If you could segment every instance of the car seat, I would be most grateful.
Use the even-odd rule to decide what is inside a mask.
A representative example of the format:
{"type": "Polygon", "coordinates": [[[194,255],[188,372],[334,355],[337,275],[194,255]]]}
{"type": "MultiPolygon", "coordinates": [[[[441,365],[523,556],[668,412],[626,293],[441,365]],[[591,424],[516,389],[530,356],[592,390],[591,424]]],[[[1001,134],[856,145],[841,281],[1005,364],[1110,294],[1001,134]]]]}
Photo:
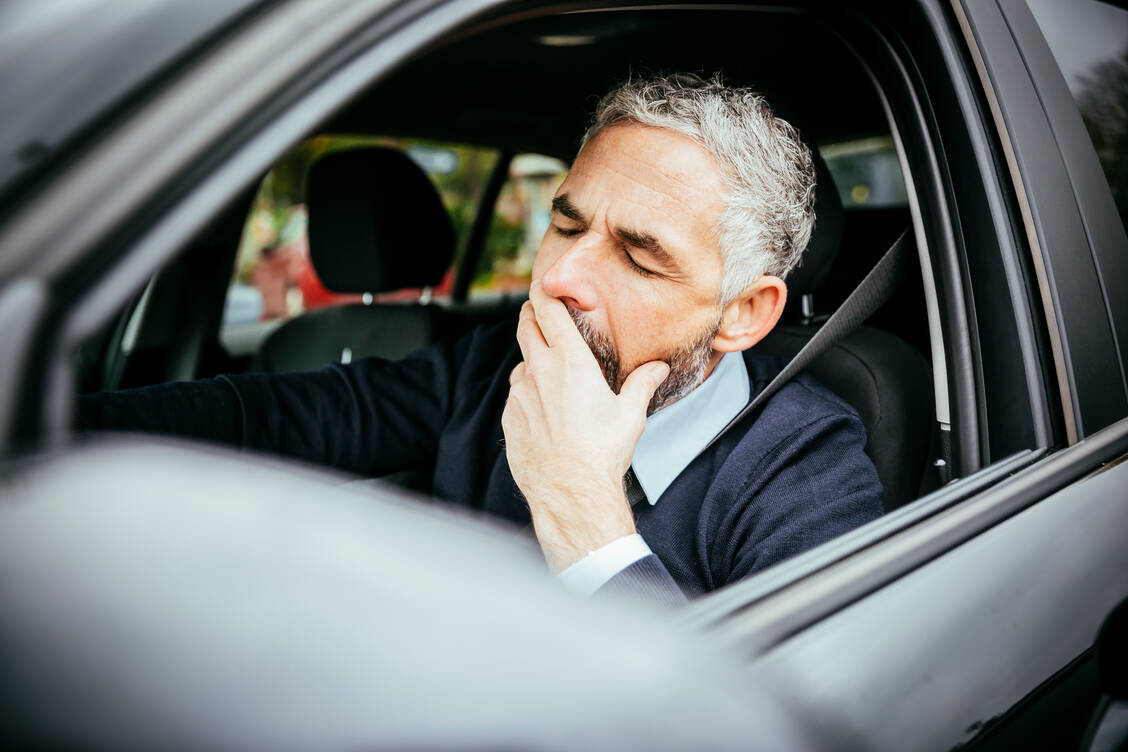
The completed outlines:
{"type": "MultiPolygon", "coordinates": [[[[308,231],[311,263],[324,287],[335,293],[360,293],[368,299],[375,294],[412,288],[426,289],[439,284],[453,260],[455,245],[454,227],[436,190],[422,169],[399,150],[381,147],[369,147],[331,153],[312,165],[307,184],[308,231]]],[[[443,310],[419,297],[408,302],[356,303],[308,310],[282,325],[265,340],[253,367],[257,370],[285,372],[316,369],[328,363],[369,356],[397,359],[432,341],[439,330],[443,310]]]]}
{"type": "MultiPolygon", "coordinates": [[[[867,431],[866,453],[874,463],[884,489],[886,510],[894,509],[919,495],[934,425],[932,369],[921,353],[893,334],[867,326],[860,326],[817,358],[806,370],[854,407],[860,415],[867,431]]],[[[837,190],[824,162],[817,156],[816,225],[802,262],[787,278],[789,300],[800,300],[802,315],[798,322],[779,325],[755,347],[763,352],[779,355],[785,361],[792,359],[814,334],[825,317],[816,315],[814,301],[818,290],[826,281],[842,241],[843,209],[837,190]]]]}

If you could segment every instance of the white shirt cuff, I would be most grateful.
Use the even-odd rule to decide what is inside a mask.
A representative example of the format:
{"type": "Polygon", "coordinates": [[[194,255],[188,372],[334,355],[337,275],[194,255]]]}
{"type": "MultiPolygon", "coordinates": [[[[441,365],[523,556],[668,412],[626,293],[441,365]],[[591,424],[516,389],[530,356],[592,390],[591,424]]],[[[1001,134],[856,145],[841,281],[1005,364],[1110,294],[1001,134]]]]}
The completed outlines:
{"type": "Polygon", "coordinates": [[[639,534],[635,533],[615,540],[592,552],[557,575],[557,579],[565,588],[578,595],[590,596],[614,576],[637,561],[651,554],[651,550],[639,534]]]}

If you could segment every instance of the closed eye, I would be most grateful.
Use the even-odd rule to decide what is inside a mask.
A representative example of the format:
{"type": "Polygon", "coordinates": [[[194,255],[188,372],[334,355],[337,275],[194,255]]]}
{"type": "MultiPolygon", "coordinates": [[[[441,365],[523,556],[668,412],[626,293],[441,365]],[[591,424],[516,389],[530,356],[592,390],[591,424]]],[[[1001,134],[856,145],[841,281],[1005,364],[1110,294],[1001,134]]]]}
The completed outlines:
{"type": "Polygon", "coordinates": [[[622,252],[630,267],[637,273],[646,277],[653,277],[662,276],[657,273],[638,264],[628,250],[626,246],[621,246],[622,252]]]}
{"type": "MultiPolygon", "coordinates": [[[[621,245],[620,249],[629,267],[635,272],[644,277],[657,277],[662,275],[638,264],[634,258],[630,253],[626,245],[621,245]]],[[[556,234],[563,237],[574,237],[581,234],[585,231],[580,228],[563,228],[554,224],[550,226],[556,234]]]]}

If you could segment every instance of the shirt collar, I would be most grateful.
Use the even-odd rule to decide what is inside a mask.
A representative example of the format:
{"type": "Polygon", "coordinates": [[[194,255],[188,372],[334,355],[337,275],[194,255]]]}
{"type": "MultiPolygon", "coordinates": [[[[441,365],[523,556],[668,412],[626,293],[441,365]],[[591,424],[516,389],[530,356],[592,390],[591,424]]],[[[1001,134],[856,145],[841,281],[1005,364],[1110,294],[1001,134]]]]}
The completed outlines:
{"type": "Polygon", "coordinates": [[[706,380],[686,396],[648,417],[633,457],[632,468],[649,503],[653,505],[682,471],[748,402],[751,385],[741,352],[731,352],[724,355],[706,380]]]}

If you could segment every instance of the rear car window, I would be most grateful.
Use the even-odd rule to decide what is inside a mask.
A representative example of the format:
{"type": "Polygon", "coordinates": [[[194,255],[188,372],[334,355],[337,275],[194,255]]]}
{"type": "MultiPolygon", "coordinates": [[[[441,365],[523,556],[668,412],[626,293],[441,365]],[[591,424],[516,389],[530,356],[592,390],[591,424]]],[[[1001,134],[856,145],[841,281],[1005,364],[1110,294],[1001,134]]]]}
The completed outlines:
{"type": "Polygon", "coordinates": [[[511,296],[524,296],[529,288],[533,262],[541,240],[551,221],[551,200],[570,167],[558,159],[535,154],[518,154],[510,163],[509,176],[499,195],[483,251],[469,293],[471,300],[487,300],[511,296]]]}
{"type": "MultiPolygon", "coordinates": [[[[281,321],[314,308],[360,301],[370,296],[338,294],[324,288],[310,262],[304,189],[309,168],[321,157],[332,152],[375,145],[398,148],[419,165],[432,180],[455,227],[457,248],[461,249],[475,215],[482,191],[497,160],[497,150],[423,140],[362,136],[321,135],[305,141],[285,155],[262,181],[255,197],[243,231],[233,276],[227,295],[222,329],[227,330],[281,321]]],[[[436,297],[449,296],[453,283],[453,266],[432,293],[436,297]]],[[[375,300],[394,299],[405,296],[418,297],[418,290],[376,294],[375,300]]]]}
{"type": "Polygon", "coordinates": [[[906,207],[909,202],[894,143],[890,135],[820,145],[819,151],[827,165],[838,191],[844,208],[879,208],[906,207]]]}

